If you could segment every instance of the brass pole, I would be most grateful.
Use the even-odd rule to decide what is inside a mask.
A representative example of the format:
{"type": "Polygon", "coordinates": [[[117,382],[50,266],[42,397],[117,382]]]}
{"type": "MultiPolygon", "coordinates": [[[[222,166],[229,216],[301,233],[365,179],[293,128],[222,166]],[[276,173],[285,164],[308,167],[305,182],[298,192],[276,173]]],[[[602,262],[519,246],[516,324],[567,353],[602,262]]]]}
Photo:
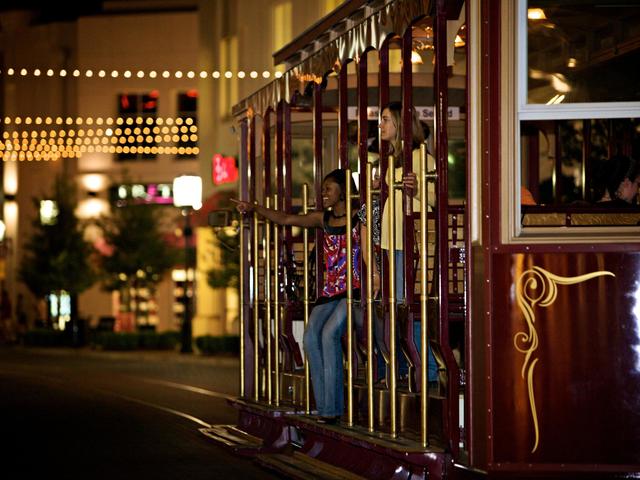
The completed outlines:
{"type": "Polygon", "coordinates": [[[373,392],[374,388],[373,369],[373,310],[374,306],[373,295],[373,282],[374,262],[372,234],[373,226],[372,203],[372,164],[367,161],[366,168],[366,215],[367,233],[365,241],[367,246],[366,258],[367,272],[366,286],[367,318],[367,389],[368,411],[368,428],[370,432],[374,432],[374,401],[373,392]]]}
{"type": "Polygon", "coordinates": [[[239,270],[239,307],[239,324],[240,346],[240,397],[245,397],[245,349],[244,328],[245,314],[244,304],[245,300],[244,295],[244,269],[245,261],[244,240],[244,220],[241,215],[239,222],[239,241],[240,247],[239,270]]]}
{"type": "MultiPolygon", "coordinates": [[[[268,404],[272,405],[272,362],[271,339],[271,222],[265,217],[264,224],[265,235],[264,258],[265,264],[264,273],[265,303],[266,339],[266,373],[267,395],[268,404]]],[[[267,196],[266,201],[266,208],[270,208],[270,200],[267,196]]]]}
{"type": "MultiPolygon", "coordinates": [[[[304,289],[303,294],[304,316],[304,325],[306,331],[309,315],[309,266],[308,259],[309,255],[308,232],[308,228],[303,228],[303,247],[304,289]]],[[[310,384],[309,367],[306,354],[306,352],[303,358],[304,372],[305,410],[306,415],[310,414],[310,384]]],[[[303,214],[308,214],[308,184],[304,182],[302,191],[303,199],[303,214]]]]}
{"type": "MultiPolygon", "coordinates": [[[[279,299],[280,295],[279,280],[279,264],[280,260],[279,249],[279,226],[274,224],[274,282],[274,360],[273,358],[275,370],[274,376],[275,378],[275,405],[279,407],[280,399],[280,372],[279,363],[280,359],[279,346],[279,334],[280,312],[280,303],[279,299]]],[[[274,208],[278,210],[278,195],[274,193],[274,208]]]]}
{"type": "Polygon", "coordinates": [[[428,334],[427,330],[428,322],[428,288],[427,262],[428,246],[427,241],[428,215],[427,166],[427,155],[426,144],[422,143],[420,149],[420,181],[419,185],[420,195],[420,270],[421,292],[420,298],[421,302],[421,435],[422,447],[426,448],[428,444],[428,378],[427,374],[428,368],[428,334]]]}
{"type": "Polygon", "coordinates": [[[396,354],[396,287],[395,274],[396,276],[395,255],[395,217],[395,192],[396,188],[394,160],[393,156],[389,156],[389,165],[391,181],[389,187],[389,194],[387,200],[389,219],[388,231],[389,235],[388,249],[389,255],[388,261],[389,265],[389,277],[388,281],[389,293],[389,331],[390,343],[389,347],[390,355],[390,379],[389,383],[390,397],[390,434],[394,439],[397,435],[396,400],[397,400],[396,383],[396,367],[397,363],[396,354]]]}
{"type": "Polygon", "coordinates": [[[259,369],[259,284],[258,271],[259,267],[258,254],[258,249],[259,245],[258,240],[258,234],[259,222],[257,213],[254,209],[253,222],[253,247],[252,251],[253,269],[253,309],[254,331],[254,399],[257,403],[259,400],[259,388],[260,384],[259,369]]]}
{"type": "Polygon", "coordinates": [[[347,277],[346,285],[347,291],[347,394],[347,426],[353,426],[353,339],[352,326],[353,320],[352,315],[353,291],[353,263],[352,240],[351,232],[352,228],[351,207],[351,171],[348,167],[345,172],[346,180],[345,205],[346,215],[346,223],[347,277]]]}

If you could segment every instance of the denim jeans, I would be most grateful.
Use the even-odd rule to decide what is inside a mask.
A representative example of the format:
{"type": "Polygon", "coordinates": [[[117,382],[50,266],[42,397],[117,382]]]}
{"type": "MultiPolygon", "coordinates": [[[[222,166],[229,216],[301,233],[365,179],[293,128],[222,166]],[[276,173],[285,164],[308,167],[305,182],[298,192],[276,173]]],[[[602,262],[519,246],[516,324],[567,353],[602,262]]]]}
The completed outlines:
{"type": "MultiPolygon", "coordinates": [[[[395,250],[394,258],[395,260],[395,286],[396,304],[402,303],[405,299],[404,292],[404,256],[402,250],[395,250]]],[[[409,369],[407,359],[400,349],[399,340],[396,338],[397,365],[398,369],[398,374],[402,377],[407,376],[409,369]]]]}
{"type": "Polygon", "coordinates": [[[396,303],[401,303],[405,300],[404,291],[404,256],[402,250],[396,250],[394,255],[395,261],[395,275],[396,303]]]}
{"type": "MultiPolygon", "coordinates": [[[[395,260],[396,284],[396,302],[400,303],[404,301],[404,256],[402,250],[396,250],[394,256],[395,260]]],[[[428,347],[428,381],[437,381],[437,364],[431,346],[428,347]]],[[[398,373],[402,376],[408,374],[408,364],[406,359],[398,348],[398,373]]],[[[414,323],[414,341],[419,354],[421,351],[421,323],[414,323]]]]}
{"type": "Polygon", "coordinates": [[[344,409],[343,374],[343,360],[341,338],[346,328],[347,306],[346,299],[343,298],[315,306],[312,311],[303,338],[304,349],[309,363],[310,373],[317,410],[319,415],[328,417],[341,416],[344,409]]]}

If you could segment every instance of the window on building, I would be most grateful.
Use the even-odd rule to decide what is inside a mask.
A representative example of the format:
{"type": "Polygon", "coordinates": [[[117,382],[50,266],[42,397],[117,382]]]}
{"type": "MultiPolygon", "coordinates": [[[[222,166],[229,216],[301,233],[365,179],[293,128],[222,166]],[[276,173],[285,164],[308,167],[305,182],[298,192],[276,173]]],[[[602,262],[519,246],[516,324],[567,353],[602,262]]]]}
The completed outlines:
{"type": "Polygon", "coordinates": [[[108,193],[110,204],[117,207],[132,203],[139,204],[173,205],[173,200],[172,183],[168,183],[128,184],[115,184],[110,187],[108,193]]]}
{"type": "Polygon", "coordinates": [[[518,30],[517,127],[519,131],[517,150],[520,160],[520,182],[528,200],[521,199],[522,206],[534,204],[551,208],[596,207],[602,198],[603,182],[609,159],[621,155],[638,158],[640,154],[640,89],[633,80],[635,67],[640,59],[638,44],[640,37],[640,4],[629,2],[604,3],[598,0],[585,0],[578,9],[566,2],[543,0],[518,0],[518,30]]]}
{"type": "Polygon", "coordinates": [[[229,0],[222,0],[221,31],[221,37],[219,45],[219,60],[220,72],[222,76],[219,83],[219,113],[220,117],[225,118],[229,117],[233,106],[237,103],[239,98],[238,81],[237,73],[239,69],[238,58],[239,58],[237,28],[237,2],[229,0]],[[229,79],[225,74],[226,72],[232,72],[229,79]]]}
{"type": "Polygon", "coordinates": [[[177,143],[178,151],[177,158],[193,158],[196,154],[197,150],[194,149],[198,146],[197,105],[198,94],[196,90],[189,90],[189,91],[178,94],[177,105],[177,115],[179,124],[179,140],[177,143]]]}
{"type": "MultiPolygon", "coordinates": [[[[277,51],[289,43],[292,39],[292,5],[291,1],[285,1],[274,4],[272,8],[272,51],[277,51]]],[[[284,65],[281,64],[276,67],[276,71],[284,72],[284,65]]]]}
{"type": "Polygon", "coordinates": [[[117,147],[121,147],[121,151],[117,155],[117,161],[131,161],[154,160],[157,155],[157,146],[153,128],[156,123],[159,93],[154,90],[145,94],[129,93],[123,93],[118,96],[118,109],[119,117],[123,120],[122,125],[116,125],[115,134],[118,140],[117,147]]]}
{"type": "Polygon", "coordinates": [[[272,25],[273,39],[273,51],[276,51],[280,49],[292,40],[292,6],[291,1],[277,2],[273,7],[273,21],[272,25]]]}
{"type": "Polygon", "coordinates": [[[322,16],[326,15],[330,13],[337,8],[340,4],[344,3],[344,0],[323,0],[322,5],[322,16]]]}

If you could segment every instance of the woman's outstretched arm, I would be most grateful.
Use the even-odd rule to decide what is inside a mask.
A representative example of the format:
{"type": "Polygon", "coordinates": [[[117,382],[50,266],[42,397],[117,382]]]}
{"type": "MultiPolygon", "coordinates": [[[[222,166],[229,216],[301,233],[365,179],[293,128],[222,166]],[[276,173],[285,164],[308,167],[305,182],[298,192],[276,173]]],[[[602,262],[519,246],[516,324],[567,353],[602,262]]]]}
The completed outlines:
{"type": "Polygon", "coordinates": [[[303,227],[310,228],[322,228],[323,224],[323,212],[317,211],[302,215],[291,214],[281,211],[244,201],[231,198],[231,201],[236,203],[236,209],[242,214],[254,211],[260,215],[277,224],[303,227]]]}

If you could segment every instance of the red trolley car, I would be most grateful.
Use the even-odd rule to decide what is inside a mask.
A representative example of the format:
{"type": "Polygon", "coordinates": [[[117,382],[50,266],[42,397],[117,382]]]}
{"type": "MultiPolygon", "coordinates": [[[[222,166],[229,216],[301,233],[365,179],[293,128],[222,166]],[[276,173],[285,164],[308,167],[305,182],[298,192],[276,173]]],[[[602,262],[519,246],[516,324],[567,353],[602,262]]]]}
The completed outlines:
{"type": "Polygon", "coordinates": [[[273,55],[276,63],[286,65],[286,73],[237,105],[233,111],[240,127],[241,198],[291,213],[308,211],[321,204],[320,186],[323,175],[336,168],[348,169],[358,187],[351,195],[365,205],[395,201],[385,185],[375,191],[369,182],[376,159],[385,179],[388,145],[376,136],[379,108],[392,100],[403,103],[403,168],[411,170],[411,122],[414,109],[431,133],[422,149],[420,211],[414,212],[410,201],[390,227],[403,231],[405,300],[399,304],[393,299],[395,259],[383,255],[381,300],[372,297],[371,274],[363,263],[362,302],[352,298],[344,342],[346,412],[338,425],[320,425],[308,414],[314,409],[301,335],[322,281],[320,239],[314,231],[279,226],[257,217],[245,216],[240,225],[241,269],[241,395],[234,403],[239,413],[238,425],[209,428],[204,433],[280,472],[298,478],[365,478],[600,477],[636,478],[640,470],[640,209],[636,206],[638,182],[631,202],[603,202],[606,171],[615,156],[640,157],[640,96],[633,69],[640,54],[640,7],[635,2],[595,0],[350,0],[273,55]],[[427,345],[435,352],[439,381],[427,382],[427,345]],[[383,347],[375,345],[375,322],[380,322],[383,347]],[[435,170],[427,167],[427,150],[435,157],[435,170]],[[435,204],[427,205],[427,189],[434,191],[435,204]],[[406,376],[397,371],[401,360],[409,366],[406,376]]]}

